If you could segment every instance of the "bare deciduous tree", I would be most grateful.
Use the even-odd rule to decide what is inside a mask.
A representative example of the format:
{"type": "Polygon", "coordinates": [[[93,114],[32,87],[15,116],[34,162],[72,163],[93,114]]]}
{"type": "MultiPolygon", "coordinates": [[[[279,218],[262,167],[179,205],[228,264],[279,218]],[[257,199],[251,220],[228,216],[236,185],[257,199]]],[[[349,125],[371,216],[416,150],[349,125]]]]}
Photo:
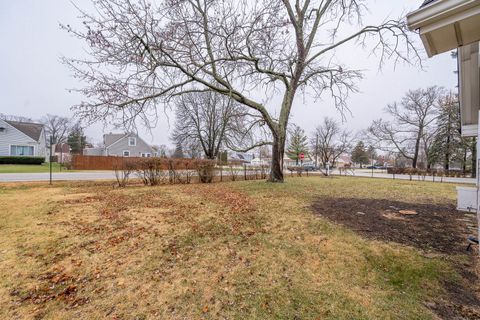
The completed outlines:
{"type": "Polygon", "coordinates": [[[95,0],[95,13],[81,12],[85,30],[74,30],[68,25],[63,27],[88,44],[90,59],[64,59],[77,77],[89,85],[79,91],[87,98],[77,109],[78,114],[91,120],[115,119],[125,123],[133,123],[136,118],[142,118],[148,125],[156,115],[159,103],[167,103],[174,97],[188,93],[212,91],[226,96],[258,113],[272,134],[272,163],[270,181],[283,182],[283,160],[287,129],[293,104],[298,92],[310,93],[315,99],[329,94],[339,109],[346,108],[346,100],[350,93],[356,90],[355,83],[363,76],[361,71],[349,68],[336,59],[334,51],[349,43],[355,43],[360,47],[369,47],[378,55],[381,65],[387,57],[408,62],[419,57],[414,46],[409,40],[404,19],[385,21],[377,25],[362,26],[362,16],[367,9],[365,0],[264,0],[256,1],[170,0],[155,4],[148,0],[95,0]],[[281,102],[273,112],[267,102],[273,94],[281,96],[281,102]]]}
{"type": "Polygon", "coordinates": [[[323,123],[316,128],[312,138],[311,139],[311,144],[315,158],[318,158],[324,167],[330,162],[333,166],[340,155],[350,150],[352,146],[352,141],[353,139],[351,133],[346,130],[342,130],[338,122],[331,118],[325,117],[323,123]]]}
{"type": "Polygon", "coordinates": [[[0,119],[9,121],[26,122],[33,122],[33,119],[28,117],[12,115],[8,115],[6,114],[0,113],[0,119]]]}
{"type": "Polygon", "coordinates": [[[429,150],[432,145],[436,129],[435,122],[438,115],[438,106],[439,100],[442,95],[443,89],[435,86],[424,89],[411,90],[407,93],[400,103],[394,103],[386,107],[386,113],[393,118],[392,121],[386,121],[381,119],[373,121],[372,125],[369,127],[368,132],[375,143],[380,149],[387,150],[396,149],[401,156],[412,161],[413,168],[417,167],[420,153],[429,154],[429,150]]]}
{"type": "Polygon", "coordinates": [[[251,118],[246,107],[223,95],[210,92],[204,93],[193,93],[182,95],[176,104],[176,121],[174,130],[172,136],[172,140],[194,151],[201,149],[207,159],[216,159],[221,148],[227,146],[238,146],[242,141],[247,140],[251,128],[257,122],[250,123],[246,118],[251,118]]]}
{"type": "Polygon", "coordinates": [[[46,131],[47,135],[51,136],[54,144],[65,143],[70,130],[72,126],[70,119],[56,115],[47,114],[43,119],[42,117],[42,122],[45,126],[46,131]]]}

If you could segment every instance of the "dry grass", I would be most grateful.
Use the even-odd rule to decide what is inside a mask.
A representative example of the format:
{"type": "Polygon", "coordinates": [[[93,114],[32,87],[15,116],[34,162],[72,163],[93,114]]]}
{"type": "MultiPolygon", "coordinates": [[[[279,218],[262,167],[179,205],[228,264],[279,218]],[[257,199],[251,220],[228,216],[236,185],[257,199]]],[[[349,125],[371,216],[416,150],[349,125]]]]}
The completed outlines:
{"type": "Polygon", "coordinates": [[[454,196],[454,185],[365,179],[351,179],[295,178],[280,186],[257,181],[203,185],[183,185],[113,189],[107,184],[58,184],[54,186],[11,184],[0,187],[0,318],[115,319],[267,319],[428,319],[434,316],[423,302],[443,296],[441,281],[459,278],[446,257],[427,257],[414,248],[366,240],[311,213],[311,203],[317,196],[372,198],[392,198],[425,203],[452,203],[454,196]]]}

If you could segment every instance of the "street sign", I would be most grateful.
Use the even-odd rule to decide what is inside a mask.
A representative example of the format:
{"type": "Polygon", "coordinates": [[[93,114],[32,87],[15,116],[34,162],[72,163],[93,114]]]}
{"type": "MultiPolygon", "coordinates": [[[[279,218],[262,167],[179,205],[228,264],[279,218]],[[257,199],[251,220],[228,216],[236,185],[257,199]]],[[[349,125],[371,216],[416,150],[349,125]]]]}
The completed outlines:
{"type": "Polygon", "coordinates": [[[300,159],[303,160],[304,160],[305,156],[304,153],[301,153],[300,155],[300,159]]]}

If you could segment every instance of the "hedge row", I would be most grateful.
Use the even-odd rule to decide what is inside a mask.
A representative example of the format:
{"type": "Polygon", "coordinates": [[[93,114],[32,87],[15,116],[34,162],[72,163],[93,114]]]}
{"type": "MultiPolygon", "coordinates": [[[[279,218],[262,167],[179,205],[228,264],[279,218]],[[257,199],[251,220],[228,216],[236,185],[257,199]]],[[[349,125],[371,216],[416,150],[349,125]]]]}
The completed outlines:
{"type": "Polygon", "coordinates": [[[432,169],[407,168],[398,168],[392,167],[387,169],[387,173],[392,174],[398,174],[417,175],[424,176],[455,177],[464,177],[472,173],[468,171],[456,170],[432,169]]]}
{"type": "Polygon", "coordinates": [[[22,164],[37,165],[41,165],[44,161],[45,163],[45,158],[43,157],[20,156],[0,156],[0,164],[22,164]]]}
{"type": "Polygon", "coordinates": [[[123,188],[127,184],[131,174],[136,174],[143,181],[145,185],[156,185],[168,182],[172,184],[179,183],[190,183],[192,176],[191,170],[196,172],[201,183],[208,183],[212,182],[215,174],[215,160],[189,159],[182,159],[160,158],[118,158],[122,160],[113,163],[117,180],[119,186],[123,188]]]}

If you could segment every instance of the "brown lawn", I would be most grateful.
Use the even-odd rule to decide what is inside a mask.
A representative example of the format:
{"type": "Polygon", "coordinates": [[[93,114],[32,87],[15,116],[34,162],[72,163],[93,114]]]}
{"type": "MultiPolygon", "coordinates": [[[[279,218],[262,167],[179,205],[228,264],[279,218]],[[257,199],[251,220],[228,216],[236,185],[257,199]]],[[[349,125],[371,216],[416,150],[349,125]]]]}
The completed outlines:
{"type": "Polygon", "coordinates": [[[291,178],[281,186],[258,181],[149,187],[139,186],[116,189],[109,183],[57,183],[52,187],[41,184],[5,184],[0,189],[0,318],[93,319],[427,319],[461,317],[474,319],[480,315],[476,292],[478,288],[474,254],[465,252],[468,219],[454,210],[455,188],[449,184],[352,178],[309,178],[291,178]],[[416,211],[411,215],[399,214],[399,210],[416,211]]]}

